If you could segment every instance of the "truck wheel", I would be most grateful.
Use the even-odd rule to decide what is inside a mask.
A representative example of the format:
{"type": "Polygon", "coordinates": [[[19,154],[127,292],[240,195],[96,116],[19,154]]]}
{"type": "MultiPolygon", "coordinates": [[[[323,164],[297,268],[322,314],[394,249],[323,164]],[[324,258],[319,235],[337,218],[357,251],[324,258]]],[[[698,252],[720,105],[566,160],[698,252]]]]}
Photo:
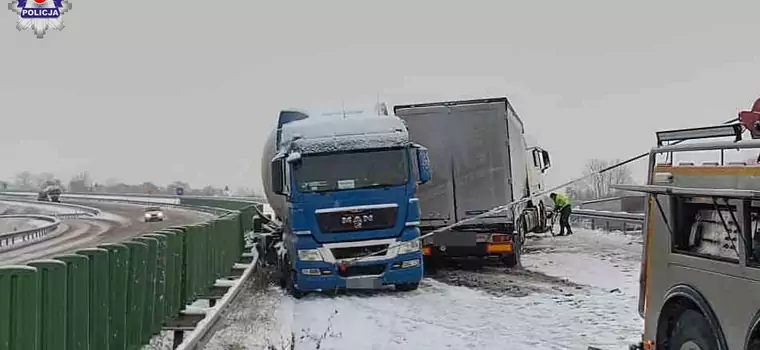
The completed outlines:
{"type": "Polygon", "coordinates": [[[518,227],[518,235],[517,235],[519,243],[519,250],[521,250],[524,245],[526,241],[526,237],[528,230],[528,225],[526,220],[522,219],[519,224],[518,227]]]}
{"type": "Polygon", "coordinates": [[[286,289],[288,293],[296,299],[301,299],[303,295],[301,291],[296,288],[295,283],[295,274],[292,269],[288,267],[285,278],[286,282],[286,289]]]}
{"type": "Polygon", "coordinates": [[[542,200],[541,202],[539,202],[538,210],[539,224],[537,229],[538,233],[545,233],[549,231],[549,226],[548,224],[549,220],[547,216],[547,212],[544,204],[542,200]]]}
{"type": "Polygon", "coordinates": [[[432,256],[424,256],[423,259],[424,273],[429,274],[435,275],[440,267],[441,261],[440,263],[440,258],[432,256]]]}
{"type": "Polygon", "coordinates": [[[507,267],[512,268],[518,265],[519,261],[519,257],[517,253],[515,253],[511,254],[505,255],[501,257],[501,260],[507,267]]]}
{"type": "Polygon", "coordinates": [[[419,286],[419,283],[407,283],[405,284],[397,284],[396,283],[395,288],[397,291],[406,292],[410,291],[417,290],[419,286]]]}
{"type": "Polygon", "coordinates": [[[760,350],[760,338],[754,338],[748,345],[747,350],[760,350]]]}
{"type": "Polygon", "coordinates": [[[681,314],[676,323],[674,331],[668,343],[672,349],[707,350],[718,349],[718,342],[710,325],[706,318],[699,312],[691,309],[687,309],[681,314]]]}

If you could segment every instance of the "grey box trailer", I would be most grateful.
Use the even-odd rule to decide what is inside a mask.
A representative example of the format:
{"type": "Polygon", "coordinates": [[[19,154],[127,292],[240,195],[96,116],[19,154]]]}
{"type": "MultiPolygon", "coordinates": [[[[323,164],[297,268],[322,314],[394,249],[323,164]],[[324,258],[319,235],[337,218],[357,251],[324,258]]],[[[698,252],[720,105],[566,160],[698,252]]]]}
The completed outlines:
{"type": "MultiPolygon", "coordinates": [[[[418,194],[421,211],[421,230],[425,233],[484,213],[494,208],[530,196],[528,151],[524,135],[524,125],[506,97],[400,105],[394,106],[394,113],[407,123],[411,140],[428,148],[431,165],[435,167],[431,181],[419,187],[418,194]]],[[[480,218],[434,235],[423,242],[423,248],[428,257],[428,265],[437,263],[438,258],[453,257],[500,258],[509,266],[519,264],[519,255],[525,232],[548,229],[545,207],[525,209],[533,206],[531,202],[499,213],[480,218]],[[523,229],[522,236],[516,234],[519,228],[523,229]]],[[[539,163],[541,173],[549,164],[539,163]]],[[[548,163],[548,152],[537,149],[545,154],[548,163]]]]}

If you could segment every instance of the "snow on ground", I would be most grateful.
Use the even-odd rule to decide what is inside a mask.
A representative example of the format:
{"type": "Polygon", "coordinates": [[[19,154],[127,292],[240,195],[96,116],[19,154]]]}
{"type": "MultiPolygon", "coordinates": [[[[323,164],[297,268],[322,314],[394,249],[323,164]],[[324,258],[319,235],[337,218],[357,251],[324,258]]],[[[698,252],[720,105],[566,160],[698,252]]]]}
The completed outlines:
{"type": "Polygon", "coordinates": [[[640,248],[640,237],[578,229],[575,235],[568,237],[533,237],[527,246],[527,253],[523,258],[525,270],[518,272],[496,267],[441,271],[433,278],[426,278],[418,291],[404,293],[391,292],[353,293],[338,296],[310,295],[297,301],[275,287],[251,285],[234,301],[230,310],[219,322],[216,333],[205,349],[337,349],[527,349],[586,349],[589,345],[607,349],[618,349],[639,340],[642,323],[637,314],[637,285],[640,248]]]}
{"type": "Polygon", "coordinates": [[[48,214],[72,214],[77,212],[77,208],[47,204],[43,204],[23,202],[5,201],[0,200],[0,214],[39,214],[43,215],[48,214]]]}
{"type": "Polygon", "coordinates": [[[50,221],[31,219],[14,218],[10,219],[0,218],[0,234],[32,229],[35,228],[50,224],[50,221]]]}

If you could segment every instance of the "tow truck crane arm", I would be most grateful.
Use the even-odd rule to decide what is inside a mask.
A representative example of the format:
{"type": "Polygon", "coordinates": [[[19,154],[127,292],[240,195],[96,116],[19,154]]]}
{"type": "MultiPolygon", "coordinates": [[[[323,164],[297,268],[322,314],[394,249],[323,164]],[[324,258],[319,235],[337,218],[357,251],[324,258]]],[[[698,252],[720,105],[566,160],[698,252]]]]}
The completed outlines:
{"type": "Polygon", "coordinates": [[[755,101],[751,110],[749,111],[741,111],[739,114],[739,118],[741,123],[750,133],[753,139],[757,139],[760,138],[760,98],[755,101]]]}

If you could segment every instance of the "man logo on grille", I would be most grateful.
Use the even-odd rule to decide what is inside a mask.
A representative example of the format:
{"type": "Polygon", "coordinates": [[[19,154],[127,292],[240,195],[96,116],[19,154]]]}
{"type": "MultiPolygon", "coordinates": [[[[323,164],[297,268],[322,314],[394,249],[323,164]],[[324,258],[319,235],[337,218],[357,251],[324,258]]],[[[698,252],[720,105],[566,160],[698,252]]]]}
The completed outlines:
{"type": "Polygon", "coordinates": [[[345,216],[340,220],[343,225],[353,225],[353,229],[358,229],[362,228],[364,223],[369,223],[373,222],[373,217],[372,213],[367,215],[345,216]]]}

